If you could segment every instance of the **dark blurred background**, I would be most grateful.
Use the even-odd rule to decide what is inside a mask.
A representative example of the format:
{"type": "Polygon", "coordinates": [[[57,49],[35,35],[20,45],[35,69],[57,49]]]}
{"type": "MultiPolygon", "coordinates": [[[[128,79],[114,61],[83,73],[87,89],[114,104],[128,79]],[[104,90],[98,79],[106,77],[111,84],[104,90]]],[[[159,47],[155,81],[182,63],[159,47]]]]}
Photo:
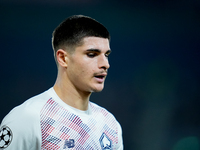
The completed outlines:
{"type": "Polygon", "coordinates": [[[57,70],[53,56],[53,51],[51,47],[51,34],[55,27],[62,21],[69,16],[76,14],[81,14],[91,16],[106,26],[111,34],[111,45],[112,53],[110,57],[110,61],[111,67],[106,82],[105,89],[100,93],[94,93],[91,98],[92,101],[104,107],[114,114],[121,125],[123,129],[123,137],[125,150],[200,150],[200,59],[200,0],[194,0],[117,0],[20,0],[0,0],[0,48],[1,54],[0,63],[1,67],[0,82],[0,102],[0,121],[14,107],[20,104],[29,98],[44,91],[53,86],[57,74],[57,70]]]}

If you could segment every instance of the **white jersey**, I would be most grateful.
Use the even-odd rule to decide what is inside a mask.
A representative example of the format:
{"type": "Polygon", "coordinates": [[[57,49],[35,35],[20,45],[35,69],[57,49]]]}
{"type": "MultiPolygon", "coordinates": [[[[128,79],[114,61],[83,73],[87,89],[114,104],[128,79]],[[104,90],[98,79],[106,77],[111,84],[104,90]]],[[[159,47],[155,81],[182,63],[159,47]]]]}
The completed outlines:
{"type": "Polygon", "coordinates": [[[68,105],[61,100],[57,95],[53,88],[50,88],[49,90],[41,94],[29,99],[19,106],[15,107],[3,120],[0,127],[0,149],[13,150],[66,150],[111,150],[123,150],[122,132],[120,124],[117,121],[114,116],[105,109],[89,101],[88,110],[86,111],[82,111],[74,108],[68,105]]]}

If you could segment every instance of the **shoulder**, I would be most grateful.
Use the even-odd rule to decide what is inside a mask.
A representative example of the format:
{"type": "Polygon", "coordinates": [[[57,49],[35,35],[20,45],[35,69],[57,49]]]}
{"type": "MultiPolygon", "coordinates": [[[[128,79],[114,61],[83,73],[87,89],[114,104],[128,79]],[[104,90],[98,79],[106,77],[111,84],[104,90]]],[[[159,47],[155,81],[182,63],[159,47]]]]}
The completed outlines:
{"type": "Polygon", "coordinates": [[[111,120],[116,122],[117,124],[118,122],[113,114],[103,107],[96,104],[97,103],[90,102],[91,109],[93,114],[98,116],[99,118],[100,116],[106,119],[107,120],[111,120]]]}
{"type": "Polygon", "coordinates": [[[20,105],[13,108],[5,117],[2,122],[3,123],[11,122],[15,121],[20,122],[18,121],[23,121],[23,119],[26,119],[26,121],[32,121],[37,117],[38,117],[43,106],[51,97],[49,93],[50,90],[48,90],[44,92],[35,96],[30,98],[20,105]]]}
{"type": "Polygon", "coordinates": [[[1,130],[9,129],[12,132],[13,138],[11,145],[8,147],[10,147],[22,144],[23,145],[29,143],[29,144],[34,143],[30,141],[34,141],[37,139],[31,139],[35,136],[40,135],[40,111],[43,106],[48,99],[48,92],[44,92],[27,100],[25,102],[18,106],[12,109],[4,118],[0,126],[1,130]],[[26,141],[27,143],[22,143],[22,142],[26,141]]]}
{"type": "Polygon", "coordinates": [[[93,102],[90,102],[90,104],[92,111],[97,113],[101,113],[105,115],[110,115],[114,117],[114,115],[106,109],[104,107],[100,106],[97,104],[93,102]]]}
{"type": "Polygon", "coordinates": [[[27,116],[32,115],[33,115],[37,114],[48,99],[48,95],[46,90],[45,92],[42,93],[30,98],[31,99],[26,100],[25,102],[18,106],[14,107],[4,119],[14,117],[18,117],[16,118],[20,119],[27,116]]]}

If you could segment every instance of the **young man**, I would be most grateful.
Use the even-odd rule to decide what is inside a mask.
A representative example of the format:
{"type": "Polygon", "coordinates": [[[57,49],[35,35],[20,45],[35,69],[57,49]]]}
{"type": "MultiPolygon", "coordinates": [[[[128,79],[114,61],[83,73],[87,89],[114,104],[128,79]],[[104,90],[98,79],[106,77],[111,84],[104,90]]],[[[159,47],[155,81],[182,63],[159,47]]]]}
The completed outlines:
{"type": "Polygon", "coordinates": [[[57,63],[58,71],[57,79],[53,87],[41,94],[29,99],[19,106],[13,109],[3,120],[0,127],[0,149],[15,150],[47,150],[51,149],[56,150],[66,149],[83,150],[106,150],[110,149],[114,150],[123,150],[122,132],[120,124],[117,121],[114,116],[105,109],[89,101],[90,96],[92,92],[99,92],[103,89],[105,80],[109,66],[108,57],[111,51],[109,46],[110,36],[106,28],[102,24],[89,17],[80,15],[76,15],[68,18],[59,25],[54,31],[52,41],[56,63],[57,63]]]}

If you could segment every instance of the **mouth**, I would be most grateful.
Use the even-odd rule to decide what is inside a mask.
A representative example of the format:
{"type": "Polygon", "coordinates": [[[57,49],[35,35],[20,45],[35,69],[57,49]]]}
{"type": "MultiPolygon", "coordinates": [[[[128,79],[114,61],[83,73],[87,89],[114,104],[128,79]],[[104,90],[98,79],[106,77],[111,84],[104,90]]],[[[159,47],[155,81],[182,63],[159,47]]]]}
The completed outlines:
{"type": "Polygon", "coordinates": [[[103,75],[99,75],[95,76],[95,78],[103,79],[105,76],[103,75]]]}
{"type": "Polygon", "coordinates": [[[101,73],[103,74],[97,74],[94,76],[97,80],[97,81],[101,83],[105,81],[104,80],[107,75],[106,73],[101,73]]]}

